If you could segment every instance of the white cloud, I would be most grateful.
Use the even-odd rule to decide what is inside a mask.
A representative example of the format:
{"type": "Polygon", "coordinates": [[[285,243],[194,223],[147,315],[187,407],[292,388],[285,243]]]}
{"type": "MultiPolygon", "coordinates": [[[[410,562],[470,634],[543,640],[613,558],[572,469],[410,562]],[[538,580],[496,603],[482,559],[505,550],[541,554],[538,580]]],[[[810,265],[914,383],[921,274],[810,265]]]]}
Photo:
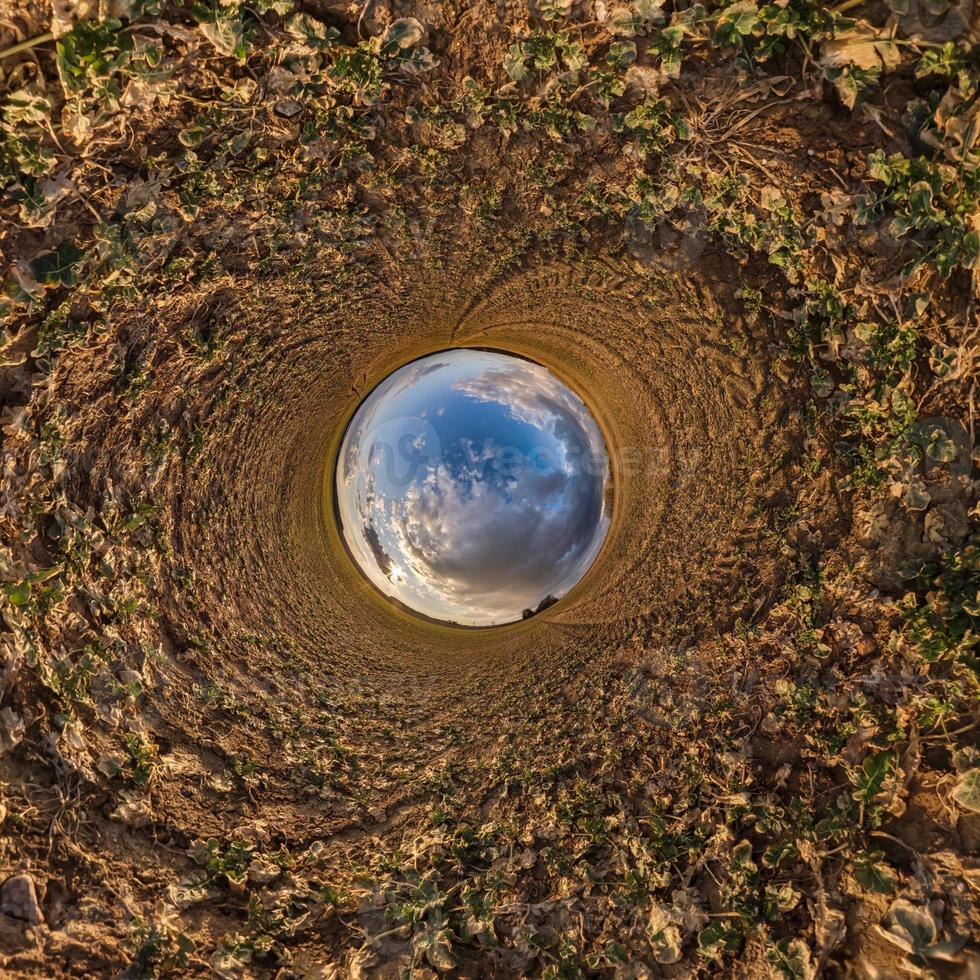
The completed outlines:
{"type": "MultiPolygon", "coordinates": [[[[472,400],[504,406],[513,419],[541,432],[540,444],[522,454],[485,439],[479,443],[463,440],[463,463],[451,463],[439,452],[427,454],[439,441],[434,429],[425,444],[426,459],[409,486],[386,493],[373,468],[357,468],[367,443],[360,447],[357,440],[399,425],[384,440],[396,443],[405,420],[385,422],[378,403],[366,404],[344,457],[348,469],[342,476],[341,512],[347,538],[359,562],[375,584],[425,613],[462,622],[518,619],[523,608],[535,605],[548,594],[563,595],[581,576],[595,557],[604,536],[605,453],[600,432],[582,402],[546,370],[529,362],[487,364],[488,354],[478,355],[482,370],[453,384],[454,392],[472,400]],[[603,462],[598,471],[584,464],[590,456],[603,462]]],[[[415,366],[382,394],[405,392],[417,381],[443,365],[426,370],[415,366]]],[[[423,450],[423,438],[413,431],[412,448],[423,450]]],[[[446,410],[441,405],[433,414],[440,418],[446,410]]]]}
{"type": "Polygon", "coordinates": [[[497,618],[512,618],[548,594],[562,593],[575,582],[594,555],[594,533],[602,518],[602,483],[555,470],[540,475],[524,468],[517,480],[489,482],[477,477],[479,470],[453,473],[443,464],[432,468],[420,487],[412,487],[401,500],[393,502],[389,525],[397,540],[396,554],[424,589],[450,606],[497,618]]]}

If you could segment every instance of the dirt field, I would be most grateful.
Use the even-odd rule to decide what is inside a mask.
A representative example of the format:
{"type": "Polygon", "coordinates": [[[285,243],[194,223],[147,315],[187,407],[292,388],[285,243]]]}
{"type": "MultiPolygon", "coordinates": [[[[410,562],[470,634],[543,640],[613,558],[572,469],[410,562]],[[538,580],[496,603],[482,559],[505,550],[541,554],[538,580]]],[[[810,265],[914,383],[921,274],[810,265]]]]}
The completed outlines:
{"type": "Polygon", "coordinates": [[[980,977],[979,514],[975,436],[980,137],[978,21],[972,0],[866,2],[602,3],[205,2],[185,5],[122,0],[50,6],[13,0],[0,8],[0,440],[0,974],[6,976],[437,977],[980,977]],[[334,457],[349,416],[376,382],[413,357],[450,346],[493,347],[533,357],[581,393],[605,434],[613,472],[612,525],[600,559],[568,597],[530,620],[499,629],[455,630],[390,607],[354,567],[339,540],[331,499],[334,457]]]}

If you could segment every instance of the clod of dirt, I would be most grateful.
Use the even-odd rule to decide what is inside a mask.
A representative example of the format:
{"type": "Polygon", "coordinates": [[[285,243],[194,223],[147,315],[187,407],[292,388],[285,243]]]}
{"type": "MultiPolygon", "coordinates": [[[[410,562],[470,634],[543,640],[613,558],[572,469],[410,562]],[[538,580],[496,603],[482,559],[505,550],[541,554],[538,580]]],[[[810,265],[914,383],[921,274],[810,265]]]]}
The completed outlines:
{"type": "Polygon", "coordinates": [[[0,913],[35,926],[44,920],[37,897],[34,880],[29,874],[24,873],[8,878],[0,888],[0,913]]]}

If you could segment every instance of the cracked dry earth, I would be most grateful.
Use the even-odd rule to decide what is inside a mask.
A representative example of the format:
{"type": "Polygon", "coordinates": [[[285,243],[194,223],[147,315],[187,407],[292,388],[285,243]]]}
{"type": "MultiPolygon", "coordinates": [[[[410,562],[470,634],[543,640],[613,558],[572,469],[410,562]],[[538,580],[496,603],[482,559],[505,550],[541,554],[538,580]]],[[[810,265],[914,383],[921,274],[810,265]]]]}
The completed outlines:
{"type": "MultiPolygon", "coordinates": [[[[50,29],[59,37],[0,60],[7,109],[2,238],[6,278],[0,372],[3,436],[0,662],[0,973],[11,976],[431,977],[976,977],[980,827],[976,630],[978,619],[974,265],[911,261],[940,234],[924,223],[909,241],[891,223],[898,199],[859,219],[872,152],[928,154],[901,129],[911,100],[929,94],[907,18],[876,2],[838,14],[797,3],[575,5],[420,4],[99,5],[70,12],[17,3],[0,26],[0,49],[50,29]],[[341,543],[332,505],[333,465],[346,424],[363,397],[394,368],[433,350],[468,346],[514,351],[544,364],[584,398],[603,431],[612,464],[611,528],[597,563],[565,599],[529,620],[504,628],[460,629],[424,620],[384,600],[357,571],[341,543]],[[882,79],[851,106],[838,75],[855,36],[905,39],[882,79]],[[813,17],[807,44],[761,52],[768,30],[751,25],[726,47],[728,20],[771,8],[813,17]],[[689,40],[678,75],[665,67],[671,24],[689,40]],[[29,138],[55,162],[36,176],[22,159],[29,138]],[[522,40],[559,54],[517,65],[512,46],[522,40]]],[[[964,67],[933,84],[975,101],[975,36],[964,28],[951,42],[964,67]]],[[[970,133],[959,127],[948,199],[976,173],[970,133]]],[[[950,222],[976,220],[960,197],[950,222]]]]}

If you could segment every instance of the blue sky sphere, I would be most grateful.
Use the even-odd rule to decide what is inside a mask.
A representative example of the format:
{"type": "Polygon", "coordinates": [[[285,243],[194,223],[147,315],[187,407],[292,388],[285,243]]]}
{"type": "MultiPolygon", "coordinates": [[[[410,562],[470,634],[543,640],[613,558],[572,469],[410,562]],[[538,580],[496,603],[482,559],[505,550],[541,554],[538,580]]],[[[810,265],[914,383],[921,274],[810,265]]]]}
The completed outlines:
{"type": "Polygon", "coordinates": [[[405,365],[379,384],[358,408],[344,436],[337,465],[336,490],[343,533],[350,552],[365,574],[380,590],[424,615],[465,625],[490,625],[513,621],[548,597],[560,598],[583,576],[598,554],[609,526],[605,505],[609,468],[601,432],[581,399],[545,368],[522,358],[491,351],[462,349],[437,353],[405,365]]]}

